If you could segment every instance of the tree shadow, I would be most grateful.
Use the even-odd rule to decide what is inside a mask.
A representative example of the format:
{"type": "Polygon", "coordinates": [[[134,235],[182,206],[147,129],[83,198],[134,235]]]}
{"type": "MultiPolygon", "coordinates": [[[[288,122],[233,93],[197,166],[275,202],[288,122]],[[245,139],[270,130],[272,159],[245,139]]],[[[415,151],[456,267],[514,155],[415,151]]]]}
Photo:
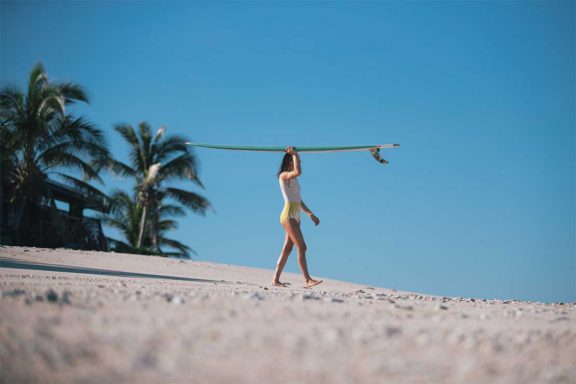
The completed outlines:
{"type": "Polygon", "coordinates": [[[130,272],[108,270],[80,267],[76,267],[50,264],[26,262],[24,261],[10,259],[0,258],[0,268],[26,269],[33,270],[39,270],[57,272],[63,272],[96,275],[120,277],[133,278],[139,278],[160,279],[182,281],[208,283],[223,282],[221,281],[214,280],[161,275],[149,274],[130,272]]]}

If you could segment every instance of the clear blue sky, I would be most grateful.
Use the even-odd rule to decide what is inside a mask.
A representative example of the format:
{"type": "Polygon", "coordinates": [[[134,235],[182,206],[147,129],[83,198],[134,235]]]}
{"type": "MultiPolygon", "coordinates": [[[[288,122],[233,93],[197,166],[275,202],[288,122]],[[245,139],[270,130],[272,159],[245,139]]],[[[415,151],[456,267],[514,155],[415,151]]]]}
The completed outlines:
{"type": "MultiPolygon", "coordinates": [[[[112,130],[114,123],[147,121],[154,127],[166,124],[169,133],[181,133],[198,142],[246,145],[338,145],[400,143],[402,148],[385,153],[392,164],[383,168],[364,153],[303,155],[302,196],[323,222],[316,228],[307,220],[302,227],[309,246],[309,265],[313,275],[439,295],[553,301],[576,301],[575,154],[575,2],[117,2],[1,2],[1,79],[23,87],[34,63],[43,62],[52,80],[72,80],[87,88],[92,104],[74,109],[107,131],[113,152],[124,161],[127,147],[112,130]]],[[[173,236],[196,249],[199,260],[273,268],[284,236],[277,219],[283,204],[275,175],[281,155],[197,150],[205,192],[217,211],[204,218],[190,214],[173,236]]],[[[108,176],[105,191],[127,183],[108,176]]],[[[292,254],[287,270],[297,272],[296,258],[292,254]]]]}

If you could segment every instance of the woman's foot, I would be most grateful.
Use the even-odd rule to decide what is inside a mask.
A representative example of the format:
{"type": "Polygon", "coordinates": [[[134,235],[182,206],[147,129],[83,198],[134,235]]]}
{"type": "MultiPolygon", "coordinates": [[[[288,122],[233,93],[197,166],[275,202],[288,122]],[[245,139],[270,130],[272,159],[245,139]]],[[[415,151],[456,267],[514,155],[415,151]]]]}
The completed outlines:
{"type": "Polygon", "coordinates": [[[285,283],[283,283],[279,281],[273,281],[272,284],[272,286],[279,287],[285,287],[288,285],[285,283]]]}
{"type": "Polygon", "coordinates": [[[314,286],[318,285],[324,281],[322,280],[315,280],[310,278],[306,283],[305,287],[303,288],[310,288],[314,286]]]}

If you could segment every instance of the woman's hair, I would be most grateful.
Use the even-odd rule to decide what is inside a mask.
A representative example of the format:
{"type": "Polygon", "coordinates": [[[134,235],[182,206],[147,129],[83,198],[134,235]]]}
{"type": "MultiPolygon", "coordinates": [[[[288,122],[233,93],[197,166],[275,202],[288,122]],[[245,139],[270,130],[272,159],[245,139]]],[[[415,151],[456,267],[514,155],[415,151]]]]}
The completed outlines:
{"type": "Polygon", "coordinates": [[[280,167],[279,171],[277,173],[277,177],[279,177],[282,172],[288,171],[292,171],[293,169],[293,162],[292,155],[288,153],[286,153],[283,158],[280,167]]]}

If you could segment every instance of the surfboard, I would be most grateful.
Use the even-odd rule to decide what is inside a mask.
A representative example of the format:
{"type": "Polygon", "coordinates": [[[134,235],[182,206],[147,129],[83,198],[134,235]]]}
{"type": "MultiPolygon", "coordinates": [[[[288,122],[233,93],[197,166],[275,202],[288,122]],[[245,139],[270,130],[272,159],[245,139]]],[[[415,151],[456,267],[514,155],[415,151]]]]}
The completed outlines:
{"type": "MultiPolygon", "coordinates": [[[[294,149],[299,152],[319,153],[324,152],[358,151],[380,148],[392,148],[399,147],[399,144],[382,144],[380,145],[348,146],[317,147],[305,147],[307,146],[300,147],[294,146],[294,149]]],[[[287,146],[238,146],[222,145],[204,144],[192,142],[186,142],[186,144],[193,146],[206,148],[230,150],[247,151],[272,152],[285,152],[287,146]]]]}
{"type": "MultiPolygon", "coordinates": [[[[388,161],[381,158],[380,155],[380,149],[396,148],[401,146],[398,144],[382,144],[378,145],[348,146],[327,146],[323,147],[299,146],[294,146],[294,149],[299,152],[314,153],[338,152],[357,151],[369,151],[377,161],[383,164],[388,164],[388,161]]],[[[267,152],[285,152],[287,146],[240,146],[222,145],[206,144],[191,142],[186,142],[187,145],[203,148],[242,151],[267,152]]]]}

